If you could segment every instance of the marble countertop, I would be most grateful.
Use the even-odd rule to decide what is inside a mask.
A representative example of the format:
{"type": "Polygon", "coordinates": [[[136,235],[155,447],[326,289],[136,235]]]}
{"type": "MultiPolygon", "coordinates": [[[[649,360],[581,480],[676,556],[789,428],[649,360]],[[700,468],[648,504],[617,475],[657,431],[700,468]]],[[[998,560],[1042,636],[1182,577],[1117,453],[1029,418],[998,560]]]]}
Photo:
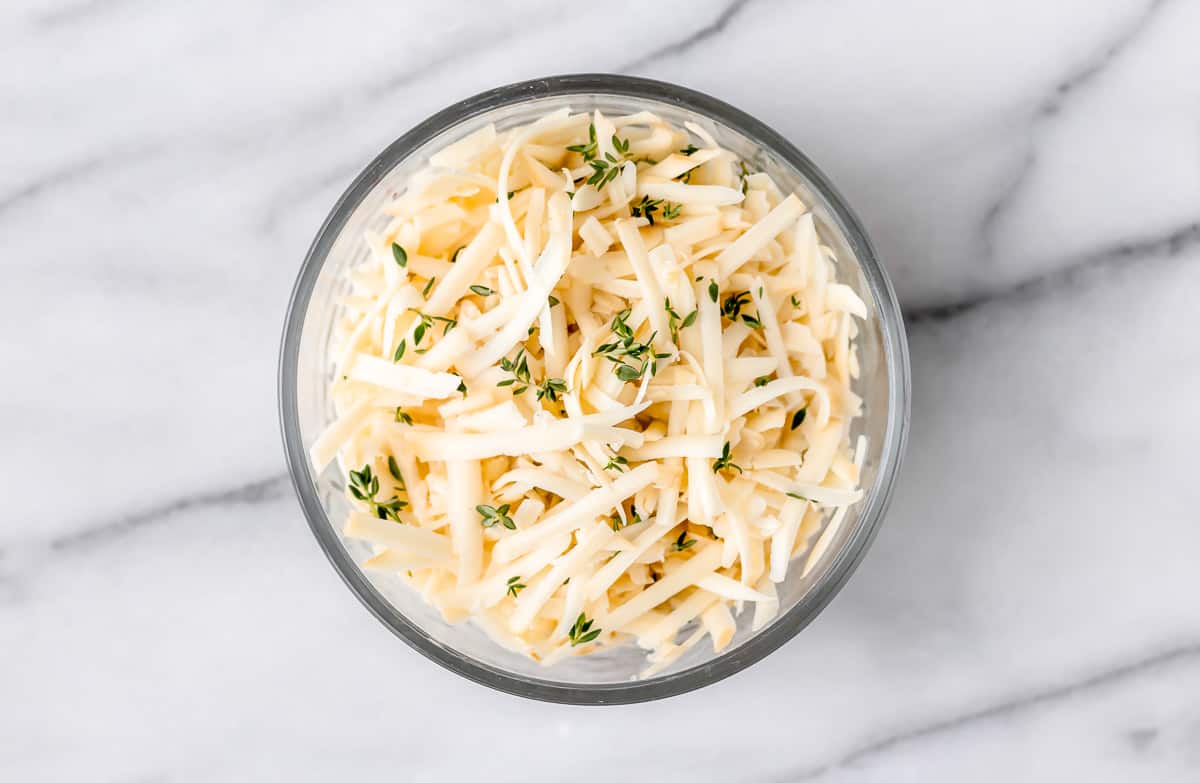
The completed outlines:
{"type": "Polygon", "coordinates": [[[546,781],[639,778],[658,781],[1179,781],[1200,779],[1200,482],[1196,478],[1200,391],[1200,4],[1189,0],[825,1],[336,3],[22,0],[0,9],[2,315],[0,445],[6,502],[0,533],[0,776],[12,781],[438,780],[546,781]],[[857,208],[888,266],[908,317],[914,388],[912,436],[899,490],[876,545],[844,591],[809,629],[762,663],[713,687],[660,703],[590,710],[533,703],[484,690],[423,660],[365,613],[324,560],[304,523],[284,472],[276,414],[275,363],[284,306],[301,257],[332,202],[378,149],[433,111],[483,88],[552,72],[623,71],[674,81],[725,98],[784,132],[819,163],[857,208]]]}

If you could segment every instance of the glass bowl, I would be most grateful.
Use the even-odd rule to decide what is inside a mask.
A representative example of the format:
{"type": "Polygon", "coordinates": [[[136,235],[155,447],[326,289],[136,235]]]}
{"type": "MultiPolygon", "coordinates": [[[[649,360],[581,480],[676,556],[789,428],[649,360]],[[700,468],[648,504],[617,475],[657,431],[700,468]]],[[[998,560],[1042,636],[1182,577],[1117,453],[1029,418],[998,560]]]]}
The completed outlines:
{"type": "Polygon", "coordinates": [[[828,604],[862,559],[882,519],[896,478],[908,425],[910,388],[908,359],[901,316],[892,288],[857,218],[818,168],[793,145],[759,121],[712,97],[668,83],[616,75],[570,75],[534,80],[502,87],[468,98],[432,116],[392,143],[352,182],[321,227],[301,267],[286,316],[279,367],[280,415],[288,469],[312,532],[336,571],[369,610],[408,645],[454,672],[495,689],[530,698],[575,704],[617,704],[659,699],[719,681],[761,659],[797,634],[828,604]],[[378,210],[435,151],[490,121],[500,129],[530,121],[562,105],[617,114],[649,109],[678,125],[690,119],[706,126],[723,146],[768,172],[785,191],[794,190],[811,206],[819,229],[839,260],[839,280],[854,287],[871,311],[858,336],[861,375],[854,388],[864,399],[864,415],[856,420],[850,435],[867,434],[869,446],[861,479],[866,496],[849,512],[821,563],[804,579],[796,566],[778,587],[781,609],[774,620],[754,633],[749,627],[752,611],[742,612],[734,642],[718,655],[706,644],[695,645],[669,668],[645,680],[634,678],[646,666],[644,652],[632,645],[568,659],[548,668],[502,648],[471,623],[449,625],[412,590],[389,574],[363,571],[358,564],[371,555],[367,543],[342,538],[340,531],[349,509],[343,478],[332,465],[317,476],[306,457],[309,446],[333,415],[327,394],[332,372],[327,359],[337,297],[346,291],[345,270],[367,256],[363,233],[387,220],[378,210]]]}

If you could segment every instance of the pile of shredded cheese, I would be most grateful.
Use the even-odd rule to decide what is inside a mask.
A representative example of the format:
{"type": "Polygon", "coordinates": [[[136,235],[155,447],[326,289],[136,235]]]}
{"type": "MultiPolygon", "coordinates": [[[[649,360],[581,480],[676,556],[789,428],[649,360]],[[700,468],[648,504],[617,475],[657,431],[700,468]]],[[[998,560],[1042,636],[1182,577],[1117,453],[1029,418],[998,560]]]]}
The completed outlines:
{"type": "Polygon", "coordinates": [[[752,606],[755,630],[779,611],[776,589],[795,559],[806,576],[827,550],[849,506],[858,501],[863,438],[851,449],[848,427],[862,405],[850,386],[859,373],[854,338],[868,308],[850,287],[837,281],[836,258],[819,236],[806,204],[725,150],[699,125],[674,126],[650,112],[612,118],[562,109],[505,132],[488,125],[439,151],[384,210],[391,222],[366,236],[371,258],[351,269],[352,292],[341,300],[333,340],[335,418],[309,452],[318,473],[337,460],[354,507],[343,534],[372,543],[375,553],[363,566],[396,573],[453,623],[472,619],[498,643],[546,664],[630,641],[649,651],[646,677],[660,671],[707,635],[717,652],[731,644],[736,614],[752,606]]]}

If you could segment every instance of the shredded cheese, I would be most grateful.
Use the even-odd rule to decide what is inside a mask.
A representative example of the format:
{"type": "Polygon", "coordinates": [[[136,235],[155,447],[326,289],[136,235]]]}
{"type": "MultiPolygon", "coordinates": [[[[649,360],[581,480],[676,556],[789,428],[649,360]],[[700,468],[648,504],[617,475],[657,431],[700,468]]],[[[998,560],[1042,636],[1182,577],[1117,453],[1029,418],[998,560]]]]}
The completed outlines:
{"type": "Polygon", "coordinates": [[[352,506],[343,534],[374,546],[363,566],[374,574],[397,574],[451,622],[474,621],[500,646],[545,664],[631,642],[648,651],[646,677],[669,667],[704,637],[720,652],[736,643],[735,614],[753,605],[753,632],[767,626],[781,611],[776,588],[799,558],[801,579],[812,578],[842,535],[848,510],[865,496],[858,483],[866,448],[861,438],[851,457],[849,433],[863,402],[851,388],[859,370],[854,340],[871,309],[850,280],[841,278],[823,228],[797,195],[783,192],[766,173],[752,172],[700,125],[674,126],[648,111],[617,118],[563,109],[504,132],[488,124],[440,150],[382,210],[385,226],[366,235],[367,258],[352,269],[333,331],[329,423],[309,447],[314,469],[343,471],[352,506]]]}

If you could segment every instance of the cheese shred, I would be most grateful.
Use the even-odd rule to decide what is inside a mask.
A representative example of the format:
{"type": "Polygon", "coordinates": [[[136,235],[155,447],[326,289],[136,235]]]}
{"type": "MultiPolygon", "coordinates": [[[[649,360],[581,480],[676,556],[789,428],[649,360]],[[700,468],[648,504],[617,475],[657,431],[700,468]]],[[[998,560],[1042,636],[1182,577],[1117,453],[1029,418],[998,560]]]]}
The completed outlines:
{"type": "Polygon", "coordinates": [[[630,643],[647,650],[647,677],[673,665],[704,637],[716,653],[735,646],[741,627],[764,628],[781,610],[775,585],[789,577],[808,578],[838,542],[848,509],[860,501],[865,438],[850,449],[850,433],[862,401],[851,389],[859,371],[854,340],[871,307],[838,271],[828,238],[806,203],[728,152],[700,125],[676,126],[648,111],[616,118],[560,108],[531,123],[504,131],[487,124],[430,156],[430,165],[382,209],[386,225],[365,237],[370,252],[349,274],[350,289],[333,325],[329,424],[309,447],[315,471],[340,470],[352,507],[342,533],[371,547],[362,567],[406,582],[450,622],[473,621],[500,645],[545,664],[630,643]]]}

